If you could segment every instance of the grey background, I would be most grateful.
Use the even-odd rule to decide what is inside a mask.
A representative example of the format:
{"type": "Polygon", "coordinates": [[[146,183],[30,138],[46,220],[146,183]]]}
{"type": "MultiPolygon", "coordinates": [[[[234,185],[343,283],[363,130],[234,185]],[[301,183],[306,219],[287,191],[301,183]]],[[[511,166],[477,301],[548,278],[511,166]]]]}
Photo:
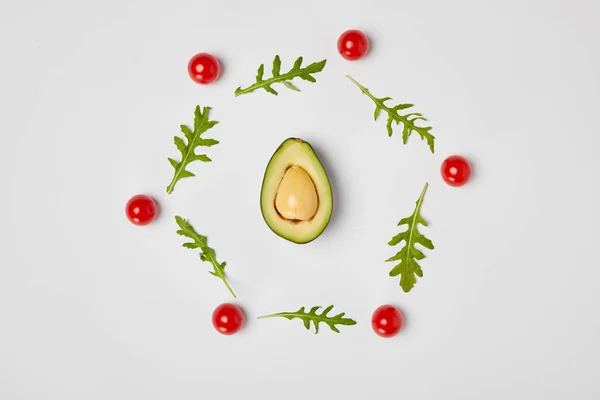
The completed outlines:
{"type": "Polygon", "coordinates": [[[597,252],[598,113],[600,104],[599,3],[595,1],[256,1],[6,1],[0,4],[0,353],[0,399],[238,399],[375,398],[382,394],[411,399],[600,399],[600,330],[597,252]],[[334,188],[335,208],[331,225],[317,241],[305,246],[292,245],[272,234],[261,218],[258,200],[263,171],[271,154],[285,138],[298,135],[313,144],[327,168],[334,188]],[[385,244],[397,232],[396,221],[410,213],[425,181],[431,183],[422,209],[431,226],[424,230],[437,246],[422,263],[425,275],[410,294],[402,293],[384,260],[398,251],[385,244]],[[195,253],[182,248],[173,218],[176,213],[190,219],[228,265],[229,278],[249,319],[244,332],[232,337],[219,336],[209,323],[213,308],[231,298],[221,283],[209,275],[195,253]],[[173,172],[166,159],[177,155],[172,139],[181,123],[191,124],[195,104],[213,106],[212,117],[221,122],[210,133],[222,143],[208,151],[214,162],[190,167],[198,176],[181,182],[171,197],[164,192],[173,172]],[[399,133],[388,139],[383,121],[372,122],[373,104],[344,77],[349,73],[377,95],[414,103],[430,120],[437,138],[435,155],[415,136],[403,147],[399,133]],[[261,91],[234,99],[234,88],[251,83],[261,62],[269,63],[279,53],[286,70],[300,54],[309,62],[328,58],[316,85],[300,81],[301,94],[281,88],[278,98],[261,91]],[[332,304],[359,322],[337,334],[323,328],[318,336],[306,331],[299,320],[255,320],[259,314],[332,304]],[[185,71],[189,57],[199,51],[212,52],[222,60],[225,72],[216,84],[203,87],[193,84],[185,71]],[[370,330],[371,311],[383,303],[394,303],[405,311],[406,328],[393,340],[381,339],[370,330]],[[338,34],[351,27],[366,30],[374,44],[368,58],[354,64],[343,60],[335,51],[338,34]],[[163,209],[154,225],[139,229],[123,216],[126,199],[139,192],[154,195],[163,209]],[[440,162],[454,152],[470,157],[476,172],[471,184],[461,189],[448,188],[439,177],[440,162]]]}

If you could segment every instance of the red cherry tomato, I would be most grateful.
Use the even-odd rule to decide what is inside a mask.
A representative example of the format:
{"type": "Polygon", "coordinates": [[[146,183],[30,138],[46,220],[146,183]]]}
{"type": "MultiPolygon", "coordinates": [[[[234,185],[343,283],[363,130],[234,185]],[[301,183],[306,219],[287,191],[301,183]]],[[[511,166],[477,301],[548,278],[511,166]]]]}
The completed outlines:
{"type": "Polygon", "coordinates": [[[372,328],[378,335],[386,338],[394,336],[401,330],[403,323],[403,318],[401,312],[395,307],[391,305],[384,305],[377,308],[372,315],[372,328]]]}
{"type": "Polygon", "coordinates": [[[220,65],[218,59],[207,53],[200,53],[193,56],[188,63],[188,73],[193,81],[199,84],[209,84],[215,81],[220,76],[220,65]]]}
{"type": "Polygon", "coordinates": [[[459,187],[467,183],[471,176],[471,167],[468,161],[464,158],[457,155],[453,155],[444,160],[441,167],[441,174],[445,182],[450,186],[459,187]]]}
{"type": "Polygon", "coordinates": [[[155,219],[158,213],[158,207],[155,201],[149,196],[139,194],[139,195],[134,196],[126,203],[126,214],[129,221],[136,225],[141,226],[147,225],[155,219]]]}
{"type": "Polygon", "coordinates": [[[363,58],[367,53],[369,49],[369,41],[366,35],[362,32],[358,30],[348,30],[339,37],[337,45],[339,53],[344,59],[354,61],[363,58]]]}
{"type": "Polygon", "coordinates": [[[226,303],[218,306],[214,311],[212,317],[213,325],[218,332],[224,335],[231,335],[239,331],[243,325],[245,318],[242,310],[236,305],[230,303],[226,303]]]}

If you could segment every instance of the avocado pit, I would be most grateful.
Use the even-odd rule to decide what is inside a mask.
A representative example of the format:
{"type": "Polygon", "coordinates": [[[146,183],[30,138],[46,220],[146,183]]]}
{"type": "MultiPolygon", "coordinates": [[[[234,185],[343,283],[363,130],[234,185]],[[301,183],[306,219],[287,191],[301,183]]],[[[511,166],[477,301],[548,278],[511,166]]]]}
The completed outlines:
{"type": "Polygon", "coordinates": [[[309,174],[302,167],[295,165],[291,165],[285,172],[278,186],[275,199],[275,207],[279,215],[288,221],[295,222],[309,221],[314,217],[318,210],[319,204],[319,200],[314,183],[309,174]]]}

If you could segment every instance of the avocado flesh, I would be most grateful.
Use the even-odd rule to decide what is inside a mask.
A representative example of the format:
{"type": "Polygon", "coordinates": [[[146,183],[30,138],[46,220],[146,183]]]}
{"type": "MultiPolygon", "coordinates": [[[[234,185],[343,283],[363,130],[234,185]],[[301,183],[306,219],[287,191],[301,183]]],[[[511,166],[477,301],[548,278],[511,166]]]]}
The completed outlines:
{"type": "MultiPolygon", "coordinates": [[[[331,217],[333,203],[331,186],[325,170],[310,144],[296,138],[291,138],[284,141],[275,152],[268,163],[264,176],[261,193],[261,209],[264,220],[272,231],[281,237],[298,244],[308,243],[318,237],[326,228],[331,217]],[[310,177],[318,200],[316,210],[309,219],[287,219],[277,210],[281,202],[277,198],[286,172],[293,167],[295,169],[300,168],[310,177]]],[[[301,193],[295,193],[298,199],[311,198],[310,193],[303,197],[301,193]]],[[[289,216],[293,214],[282,213],[289,216]]],[[[283,182],[284,187],[287,182],[283,182]]],[[[310,187],[306,185],[302,187],[310,187]]]]}

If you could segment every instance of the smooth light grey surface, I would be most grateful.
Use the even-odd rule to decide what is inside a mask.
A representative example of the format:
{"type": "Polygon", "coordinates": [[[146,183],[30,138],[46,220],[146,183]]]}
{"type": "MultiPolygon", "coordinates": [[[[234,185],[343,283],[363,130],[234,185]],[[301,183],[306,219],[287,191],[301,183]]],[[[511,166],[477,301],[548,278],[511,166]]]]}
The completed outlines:
{"type": "Polygon", "coordinates": [[[600,331],[597,246],[599,221],[598,203],[600,78],[599,1],[306,1],[293,3],[270,1],[9,1],[0,2],[0,238],[0,399],[374,399],[384,393],[398,399],[600,399],[600,331]],[[289,136],[300,136],[316,147],[334,186],[335,210],[331,225],[317,241],[305,246],[292,245],[271,233],[261,218],[258,195],[265,166],[277,146],[289,136]],[[387,246],[399,219],[410,214],[425,181],[431,183],[422,208],[431,225],[424,230],[437,246],[422,263],[425,275],[410,294],[402,293],[385,260],[398,250],[387,246]],[[210,321],[212,310],[231,296],[193,252],[182,248],[173,218],[176,213],[190,219],[223,260],[249,320],[243,333],[228,338],[215,333],[210,321]],[[173,172],[166,158],[178,155],[172,141],[181,123],[191,124],[195,104],[213,106],[212,117],[221,122],[209,133],[222,143],[208,150],[215,162],[191,166],[197,177],[180,182],[172,196],[164,192],[173,172]],[[436,139],[435,156],[416,135],[403,147],[399,130],[389,139],[384,120],[373,122],[373,103],[344,77],[348,73],[377,94],[412,103],[430,119],[436,139]],[[279,53],[286,70],[300,54],[309,62],[327,58],[327,66],[314,83],[298,82],[301,94],[280,87],[278,98],[262,91],[235,98],[233,89],[253,82],[258,65],[269,62],[279,53]],[[305,330],[299,320],[255,320],[261,314],[332,303],[359,323],[336,334],[323,327],[318,336],[305,330]],[[404,310],[407,326],[397,338],[386,340],[374,335],[369,324],[372,311],[381,304],[394,303],[404,310]],[[189,57],[199,51],[212,52],[222,60],[225,72],[216,84],[200,88],[185,73],[189,57]],[[143,228],[132,226],[123,215],[126,200],[135,193],[151,193],[160,203],[162,214],[154,225],[143,228]],[[440,178],[439,166],[446,156],[456,153],[470,157],[476,170],[472,182],[462,189],[449,188],[440,178]],[[372,39],[372,52],[362,62],[343,61],[335,48],[339,34],[349,28],[364,29],[372,39]]]}

